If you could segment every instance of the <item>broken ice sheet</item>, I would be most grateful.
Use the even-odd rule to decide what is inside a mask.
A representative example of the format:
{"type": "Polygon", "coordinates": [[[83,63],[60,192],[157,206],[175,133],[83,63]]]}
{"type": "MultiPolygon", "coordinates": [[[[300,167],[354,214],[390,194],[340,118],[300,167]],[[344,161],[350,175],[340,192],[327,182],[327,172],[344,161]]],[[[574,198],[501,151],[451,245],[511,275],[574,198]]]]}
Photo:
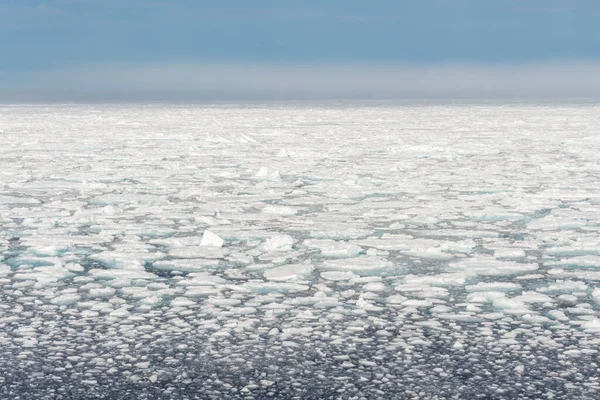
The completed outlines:
{"type": "Polygon", "coordinates": [[[436,398],[597,398],[600,333],[599,167],[598,107],[549,104],[313,105],[288,104],[277,106],[120,106],[114,105],[0,106],[0,300],[0,398],[122,398],[124,393],[136,398],[302,398],[436,398]]]}

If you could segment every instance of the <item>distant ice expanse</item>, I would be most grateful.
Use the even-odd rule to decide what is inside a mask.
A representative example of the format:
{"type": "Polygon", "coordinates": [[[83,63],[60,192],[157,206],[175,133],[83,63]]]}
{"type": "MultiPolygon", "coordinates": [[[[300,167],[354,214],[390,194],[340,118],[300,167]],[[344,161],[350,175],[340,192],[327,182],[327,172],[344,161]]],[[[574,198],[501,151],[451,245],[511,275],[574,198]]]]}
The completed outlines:
{"type": "Polygon", "coordinates": [[[494,104],[412,105],[333,105],[165,106],[0,106],[0,399],[297,399],[599,398],[600,390],[600,105],[494,104]]]}

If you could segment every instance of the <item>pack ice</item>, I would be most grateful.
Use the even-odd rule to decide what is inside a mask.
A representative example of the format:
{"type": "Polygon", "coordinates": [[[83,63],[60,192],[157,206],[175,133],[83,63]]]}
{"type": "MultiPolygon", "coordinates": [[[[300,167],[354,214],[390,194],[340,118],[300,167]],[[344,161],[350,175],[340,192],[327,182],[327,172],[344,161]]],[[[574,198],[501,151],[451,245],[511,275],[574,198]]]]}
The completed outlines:
{"type": "Polygon", "coordinates": [[[596,104],[325,104],[165,106],[0,106],[0,182],[0,398],[5,399],[252,399],[294,399],[599,398],[600,292],[600,112],[596,104]]]}

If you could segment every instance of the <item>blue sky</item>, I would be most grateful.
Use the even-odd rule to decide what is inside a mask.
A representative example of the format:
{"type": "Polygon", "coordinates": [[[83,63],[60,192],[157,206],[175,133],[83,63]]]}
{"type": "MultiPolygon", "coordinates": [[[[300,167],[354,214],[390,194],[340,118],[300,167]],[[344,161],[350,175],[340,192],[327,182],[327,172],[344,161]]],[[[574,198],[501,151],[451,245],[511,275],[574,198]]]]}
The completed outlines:
{"type": "MultiPolygon", "coordinates": [[[[487,70],[501,66],[586,64],[588,69],[600,62],[600,1],[594,0],[307,0],[300,1],[164,0],[0,0],[0,88],[6,92],[35,91],[36,87],[26,85],[22,82],[34,80],[49,91],[61,89],[55,74],[69,75],[64,71],[97,71],[104,66],[118,76],[118,65],[131,72],[131,68],[164,68],[173,71],[173,65],[185,65],[189,74],[191,66],[224,65],[242,69],[246,65],[314,69],[316,65],[336,65],[346,69],[356,65],[377,67],[393,65],[406,67],[424,66],[438,69],[446,65],[476,65],[487,70]]],[[[75,90],[72,82],[64,90],[75,90]]]]}

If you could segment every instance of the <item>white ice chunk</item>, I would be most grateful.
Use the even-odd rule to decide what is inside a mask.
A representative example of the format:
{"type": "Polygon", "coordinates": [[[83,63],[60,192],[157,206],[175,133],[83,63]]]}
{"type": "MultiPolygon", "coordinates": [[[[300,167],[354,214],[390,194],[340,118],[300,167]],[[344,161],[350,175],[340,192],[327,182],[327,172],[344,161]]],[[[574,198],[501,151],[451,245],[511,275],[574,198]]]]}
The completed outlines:
{"type": "Polygon", "coordinates": [[[310,264],[289,264],[265,270],[263,274],[266,279],[274,281],[282,281],[295,279],[307,276],[314,270],[313,266],[310,264]]]}
{"type": "Polygon", "coordinates": [[[219,265],[219,260],[213,259],[174,259],[172,260],[164,260],[158,261],[153,263],[153,267],[159,270],[170,271],[193,272],[200,272],[215,266],[219,265]]]}
{"type": "Polygon", "coordinates": [[[277,252],[290,251],[295,241],[293,237],[284,234],[280,235],[273,236],[267,239],[260,247],[260,249],[266,252],[277,252]]]}
{"type": "Polygon", "coordinates": [[[511,261],[501,261],[486,255],[477,255],[471,258],[463,259],[449,264],[448,269],[450,271],[464,272],[468,274],[486,276],[496,276],[520,274],[537,270],[540,267],[536,264],[528,263],[519,263],[511,261]]]}
{"type": "Polygon", "coordinates": [[[551,215],[549,215],[544,217],[537,220],[531,222],[527,225],[527,229],[532,230],[554,230],[577,229],[583,227],[587,224],[585,220],[567,217],[562,217],[551,215]]]}
{"type": "Polygon", "coordinates": [[[462,286],[466,283],[467,274],[461,273],[442,273],[435,275],[406,275],[404,278],[404,283],[409,284],[421,284],[425,285],[446,287],[457,286],[462,286]]]}
{"type": "Polygon", "coordinates": [[[248,289],[253,292],[265,294],[265,293],[278,292],[282,293],[295,292],[300,292],[309,290],[310,286],[302,284],[282,282],[264,282],[252,281],[246,283],[242,285],[243,288],[248,289]]]}
{"type": "Polygon", "coordinates": [[[285,148],[281,148],[283,149],[280,149],[276,156],[277,157],[283,158],[288,157],[290,156],[288,152],[285,148]]]}
{"type": "MultiPolygon", "coordinates": [[[[114,251],[107,251],[95,254],[89,256],[89,260],[100,262],[100,263],[109,268],[136,270],[144,270],[143,261],[140,254],[134,253],[126,253],[114,251]]],[[[155,255],[149,255],[148,259],[152,260],[158,257],[155,255]]]]}
{"type": "Polygon", "coordinates": [[[224,248],[208,245],[210,246],[192,246],[176,247],[169,250],[169,256],[179,258],[185,258],[189,259],[196,258],[221,259],[225,257],[229,252],[229,250],[224,248]]]}
{"type": "Polygon", "coordinates": [[[254,176],[255,179],[268,180],[273,181],[277,181],[281,180],[279,170],[275,169],[271,169],[267,167],[261,167],[258,171],[254,176]]]}
{"type": "Polygon", "coordinates": [[[506,313],[520,315],[529,313],[530,311],[526,304],[522,301],[507,297],[504,292],[490,291],[488,292],[476,292],[470,293],[467,297],[467,301],[475,303],[486,303],[491,302],[494,308],[501,310],[506,313]]]}
{"type": "Polygon", "coordinates": [[[600,319],[596,318],[594,318],[589,320],[582,323],[581,324],[581,328],[583,328],[584,332],[589,333],[591,333],[600,334],[600,319]]]}
{"type": "Polygon", "coordinates": [[[399,285],[395,287],[395,290],[402,292],[412,297],[425,298],[444,298],[448,297],[449,293],[447,289],[442,287],[433,287],[426,284],[418,283],[404,283],[406,284],[399,285]]]}
{"type": "Polygon", "coordinates": [[[107,297],[111,297],[115,294],[116,290],[115,289],[110,287],[105,287],[107,288],[94,288],[90,289],[89,294],[90,297],[98,298],[107,297]]]}
{"type": "Polygon", "coordinates": [[[514,299],[520,301],[524,303],[547,303],[545,302],[553,303],[554,299],[544,294],[533,291],[525,291],[520,295],[515,297],[514,299]]]}
{"type": "Polygon", "coordinates": [[[256,142],[256,140],[250,136],[243,134],[240,137],[239,141],[242,143],[252,143],[256,142]]]}
{"type": "Polygon", "coordinates": [[[355,257],[361,253],[362,249],[361,247],[355,244],[342,241],[338,241],[329,239],[309,239],[304,240],[303,245],[310,247],[319,249],[322,256],[325,257],[336,258],[355,257]]]}
{"type": "Polygon", "coordinates": [[[9,275],[11,271],[11,268],[7,265],[0,264],[0,279],[9,275]]]}
{"type": "Polygon", "coordinates": [[[393,272],[397,273],[403,271],[403,267],[399,265],[395,265],[388,260],[377,256],[362,256],[364,257],[338,259],[325,261],[321,264],[316,266],[317,269],[328,271],[349,271],[359,275],[378,275],[387,272],[393,272]]]}
{"type": "Polygon", "coordinates": [[[356,307],[367,311],[381,311],[385,308],[375,305],[373,302],[366,299],[362,296],[356,301],[356,307]]]}
{"type": "Polygon", "coordinates": [[[331,281],[345,281],[353,279],[358,277],[359,276],[353,273],[354,272],[346,271],[324,271],[320,273],[320,274],[323,279],[331,281]]]}
{"type": "Polygon", "coordinates": [[[584,292],[588,290],[588,285],[583,282],[577,281],[558,281],[555,283],[549,284],[548,286],[540,288],[536,291],[544,293],[563,293],[584,292]]]}
{"type": "Polygon", "coordinates": [[[428,308],[433,307],[433,303],[431,301],[425,300],[410,299],[403,302],[402,303],[403,306],[407,307],[424,308],[428,308]]]}
{"type": "Polygon", "coordinates": [[[580,256],[561,259],[557,264],[565,267],[578,268],[600,268],[600,256],[590,255],[583,255],[585,256],[580,256]]]}
{"type": "Polygon", "coordinates": [[[522,289],[522,286],[519,284],[508,282],[480,282],[475,285],[469,285],[465,286],[465,290],[468,292],[494,291],[503,292],[508,292],[520,290],[522,289]]]}
{"type": "Polygon", "coordinates": [[[270,205],[265,207],[262,211],[263,213],[272,215],[289,216],[297,214],[297,210],[293,208],[285,206],[276,206],[270,205]]]}
{"type": "Polygon", "coordinates": [[[21,204],[25,205],[40,204],[40,201],[36,199],[29,197],[22,197],[14,196],[0,195],[0,204],[21,204]]]}
{"type": "Polygon", "coordinates": [[[224,243],[223,239],[222,239],[217,235],[209,230],[205,230],[202,237],[202,242],[201,240],[200,246],[209,246],[222,247],[224,243]]]}
{"type": "Polygon", "coordinates": [[[594,288],[594,289],[591,294],[592,299],[598,304],[600,304],[600,288],[594,288]]]}
{"type": "Polygon", "coordinates": [[[192,306],[196,304],[194,301],[187,298],[182,297],[178,297],[171,300],[170,305],[174,307],[187,307],[192,306]]]}
{"type": "Polygon", "coordinates": [[[523,249],[507,248],[502,248],[500,249],[495,249],[494,252],[494,257],[498,258],[502,258],[515,259],[523,258],[527,255],[523,249]]]}
{"type": "Polygon", "coordinates": [[[68,293],[66,294],[60,295],[50,300],[51,304],[62,305],[69,305],[78,302],[81,298],[82,297],[74,293],[68,293]]]}
{"type": "Polygon", "coordinates": [[[89,275],[102,279],[123,279],[127,280],[140,279],[148,279],[152,280],[158,277],[154,274],[150,273],[143,270],[116,270],[92,269],[88,271],[89,275]]]}

